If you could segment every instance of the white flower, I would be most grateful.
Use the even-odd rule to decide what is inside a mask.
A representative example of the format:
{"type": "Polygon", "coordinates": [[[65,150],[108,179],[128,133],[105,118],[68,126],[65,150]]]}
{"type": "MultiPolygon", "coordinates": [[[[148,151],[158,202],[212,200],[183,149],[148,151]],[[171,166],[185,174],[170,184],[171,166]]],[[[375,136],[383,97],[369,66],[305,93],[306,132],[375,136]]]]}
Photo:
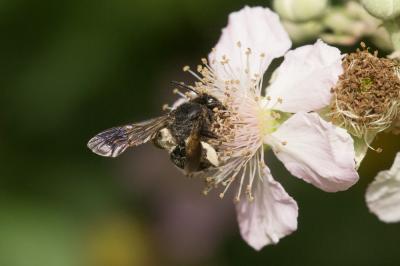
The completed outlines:
{"type": "Polygon", "coordinates": [[[291,42],[276,14],[267,8],[256,7],[252,8],[246,7],[230,15],[227,27],[223,29],[221,38],[209,56],[209,60],[202,59],[205,66],[198,66],[199,75],[186,68],[199,79],[194,88],[199,91],[203,91],[217,98],[226,106],[226,110],[214,110],[218,121],[213,129],[221,138],[211,145],[215,147],[222,162],[219,167],[200,174],[207,180],[209,190],[219,185],[225,186],[221,198],[233,183],[237,184],[236,205],[241,234],[248,244],[258,250],[266,245],[276,243],[283,237],[297,230],[298,205],[272,176],[269,169],[264,162],[264,146],[270,147],[293,175],[327,192],[344,191],[358,181],[358,175],[355,169],[353,142],[349,134],[344,130],[320,118],[316,111],[327,106],[331,101],[331,89],[342,72],[340,51],[320,41],[312,45],[307,45],[288,52],[291,42]],[[271,83],[264,94],[263,87],[263,75],[273,59],[286,55],[284,61],[277,70],[271,83]]]}
{"type": "Polygon", "coordinates": [[[400,222],[400,152],[397,154],[391,169],[379,172],[375,179],[369,186],[366,193],[366,199],[367,205],[372,213],[378,216],[381,221],[389,223],[394,222],[400,222]]]}

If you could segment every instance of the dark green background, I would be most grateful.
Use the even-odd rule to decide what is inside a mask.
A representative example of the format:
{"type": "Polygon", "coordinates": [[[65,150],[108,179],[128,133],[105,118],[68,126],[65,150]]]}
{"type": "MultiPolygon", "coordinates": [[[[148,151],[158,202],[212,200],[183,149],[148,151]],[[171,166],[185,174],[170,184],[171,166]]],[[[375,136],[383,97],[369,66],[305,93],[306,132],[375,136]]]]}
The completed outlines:
{"type": "MultiPolygon", "coordinates": [[[[400,145],[394,136],[382,134],[373,145],[384,149],[381,155],[370,151],[360,170],[361,181],[347,192],[328,194],[290,176],[271,154],[267,159],[275,177],[298,202],[300,210],[298,231],[282,240],[278,245],[265,247],[261,252],[255,252],[240,238],[230,197],[220,201],[214,192],[206,198],[199,195],[203,184],[194,180],[188,180],[170,165],[165,154],[149,145],[128,152],[118,159],[105,159],[94,155],[86,147],[87,140],[99,131],[112,126],[147,119],[160,113],[162,104],[175,101],[169,82],[173,80],[192,80],[180,70],[184,64],[196,65],[217,41],[229,13],[246,5],[269,5],[268,1],[204,1],[164,0],[130,1],[125,0],[99,1],[78,0],[62,1],[44,1],[2,0],[0,7],[0,266],[58,266],[201,265],[400,265],[400,224],[386,225],[368,212],[364,199],[365,188],[378,171],[389,167],[400,145]],[[174,231],[164,219],[173,216],[174,231]],[[171,212],[171,205],[173,210],[186,210],[178,213],[171,212]],[[171,253],[170,246],[176,247],[171,253]]],[[[341,48],[346,52],[354,48],[341,48]]]]}

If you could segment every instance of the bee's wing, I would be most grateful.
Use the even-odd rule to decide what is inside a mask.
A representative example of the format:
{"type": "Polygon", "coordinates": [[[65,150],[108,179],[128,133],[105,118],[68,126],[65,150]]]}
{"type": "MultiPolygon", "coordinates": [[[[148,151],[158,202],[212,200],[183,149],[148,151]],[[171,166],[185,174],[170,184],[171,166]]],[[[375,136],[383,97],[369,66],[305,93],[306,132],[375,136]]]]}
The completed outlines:
{"type": "Polygon", "coordinates": [[[129,147],[133,147],[145,143],[154,138],[158,131],[167,125],[168,119],[168,115],[166,115],[139,123],[121,126],[108,129],[98,134],[88,141],[87,147],[93,151],[93,152],[99,155],[107,157],[116,157],[125,151],[129,147]]]}

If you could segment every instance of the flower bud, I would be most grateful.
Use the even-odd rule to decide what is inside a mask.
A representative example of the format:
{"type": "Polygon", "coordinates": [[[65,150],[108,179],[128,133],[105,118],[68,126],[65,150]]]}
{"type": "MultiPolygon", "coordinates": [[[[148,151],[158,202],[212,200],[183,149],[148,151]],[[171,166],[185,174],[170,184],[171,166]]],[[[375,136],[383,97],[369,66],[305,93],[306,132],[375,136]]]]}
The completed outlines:
{"type": "Polygon", "coordinates": [[[282,22],[290,37],[292,41],[296,43],[300,43],[315,39],[321,34],[324,29],[324,26],[320,23],[316,21],[310,21],[302,23],[296,23],[286,20],[282,22]]]}
{"type": "Polygon", "coordinates": [[[363,0],[361,1],[366,10],[372,15],[376,17],[381,19],[386,20],[396,17],[400,14],[400,0],[379,0],[381,1],[373,0],[363,0]]]}
{"type": "Polygon", "coordinates": [[[321,16],[324,12],[328,5],[329,1],[327,0],[284,0],[286,1],[280,0],[274,0],[273,5],[275,11],[283,18],[294,22],[305,21],[321,16]]]}

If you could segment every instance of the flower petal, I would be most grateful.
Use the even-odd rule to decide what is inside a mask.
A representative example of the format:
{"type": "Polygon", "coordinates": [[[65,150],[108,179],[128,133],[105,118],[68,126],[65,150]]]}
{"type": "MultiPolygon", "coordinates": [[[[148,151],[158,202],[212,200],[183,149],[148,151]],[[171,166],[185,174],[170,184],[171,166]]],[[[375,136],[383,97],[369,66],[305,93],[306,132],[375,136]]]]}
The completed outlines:
{"type": "Polygon", "coordinates": [[[223,79],[232,79],[232,75],[226,73],[226,66],[220,65],[225,55],[229,61],[229,66],[238,79],[243,75],[246,68],[248,68],[249,76],[254,77],[254,74],[263,74],[273,59],[282,56],[291,46],[291,42],[288,35],[280,21],[278,15],[267,8],[246,6],[239,11],[230,14],[227,27],[222,30],[222,34],[213,52],[210,53],[209,58],[212,67],[219,77],[223,79]],[[246,52],[249,47],[251,52],[248,56],[248,62],[246,58],[246,52]],[[265,57],[260,56],[265,53],[265,57]]]}
{"type": "Polygon", "coordinates": [[[303,46],[291,51],[286,54],[283,62],[277,70],[271,85],[267,89],[267,94],[271,99],[268,107],[285,112],[314,111],[322,108],[326,106],[330,103],[332,95],[330,90],[335,85],[338,80],[339,75],[343,73],[340,51],[336,48],[328,45],[319,39],[314,45],[309,45],[303,46]]]}
{"type": "Polygon", "coordinates": [[[342,191],[347,189],[358,181],[358,174],[355,168],[355,155],[352,138],[345,130],[323,120],[315,113],[309,113],[299,112],[291,117],[278,128],[266,142],[272,146],[276,155],[284,164],[291,174],[325,191],[330,192],[342,191]]]}
{"type": "Polygon", "coordinates": [[[292,197],[290,197],[279,183],[275,181],[270,173],[269,169],[266,166],[263,171],[263,177],[262,181],[257,182],[253,202],[249,202],[247,199],[243,200],[236,204],[237,215],[241,234],[244,240],[255,249],[259,250],[265,246],[271,244],[277,244],[282,237],[290,234],[297,229],[298,206],[292,197]]]}
{"type": "Polygon", "coordinates": [[[376,214],[381,221],[389,223],[394,222],[400,222],[400,152],[396,154],[396,158],[390,170],[383,171],[379,172],[375,179],[369,186],[366,193],[366,199],[367,205],[369,209],[372,213],[376,214]]]}

